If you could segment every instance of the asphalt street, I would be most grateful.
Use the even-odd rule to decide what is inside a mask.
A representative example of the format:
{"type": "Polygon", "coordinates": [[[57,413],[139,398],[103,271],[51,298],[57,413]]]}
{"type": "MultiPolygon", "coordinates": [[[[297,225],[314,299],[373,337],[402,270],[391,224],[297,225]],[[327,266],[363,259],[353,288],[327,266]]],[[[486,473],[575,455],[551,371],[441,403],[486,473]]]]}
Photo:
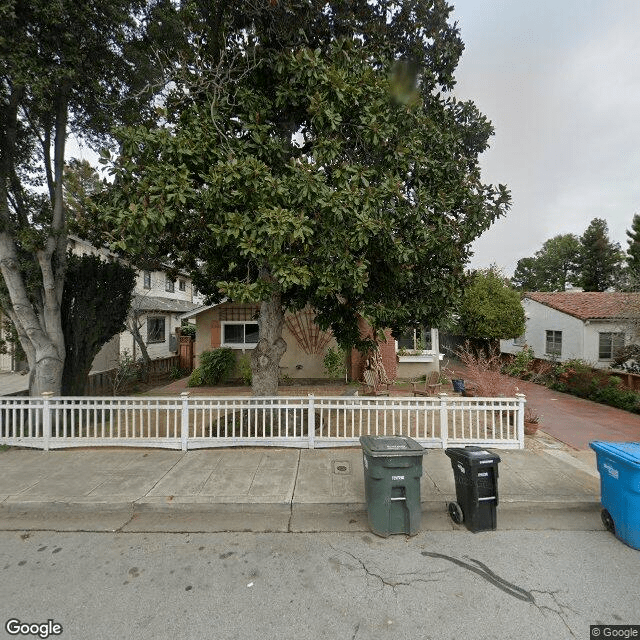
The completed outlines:
{"type": "Polygon", "coordinates": [[[17,637],[6,632],[7,620],[62,626],[60,638],[72,640],[115,639],[278,639],[412,640],[533,638],[538,639],[589,638],[589,624],[640,624],[638,597],[640,554],[604,531],[501,531],[473,534],[466,531],[429,531],[410,539],[403,535],[384,539],[363,532],[320,534],[298,533],[89,533],[42,531],[0,533],[0,602],[3,637],[17,637]]]}

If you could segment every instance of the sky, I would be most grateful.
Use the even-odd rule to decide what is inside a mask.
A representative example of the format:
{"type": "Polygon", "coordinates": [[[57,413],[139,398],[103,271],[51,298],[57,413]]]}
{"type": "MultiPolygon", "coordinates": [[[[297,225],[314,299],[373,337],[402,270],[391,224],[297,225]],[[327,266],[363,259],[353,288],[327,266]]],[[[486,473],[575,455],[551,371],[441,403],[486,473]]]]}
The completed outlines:
{"type": "Polygon", "coordinates": [[[627,250],[626,232],[635,213],[640,213],[640,0],[449,0],[454,6],[453,20],[457,21],[466,47],[456,73],[458,82],[455,92],[460,99],[472,100],[494,124],[495,132],[490,149],[481,156],[484,182],[506,184],[512,194],[512,209],[475,242],[471,265],[479,268],[495,263],[510,277],[519,258],[532,256],[549,237],[570,232],[580,236],[594,217],[606,219],[611,239],[627,250]]]}

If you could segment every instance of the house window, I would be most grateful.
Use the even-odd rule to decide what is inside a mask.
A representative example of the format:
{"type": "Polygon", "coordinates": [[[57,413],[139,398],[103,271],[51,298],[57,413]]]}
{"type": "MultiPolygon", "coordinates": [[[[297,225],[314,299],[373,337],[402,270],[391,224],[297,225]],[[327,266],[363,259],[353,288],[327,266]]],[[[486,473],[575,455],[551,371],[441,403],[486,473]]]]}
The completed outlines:
{"type": "Polygon", "coordinates": [[[148,290],[151,289],[151,272],[145,270],[143,273],[143,288],[148,290]]]}
{"type": "Polygon", "coordinates": [[[599,335],[599,360],[612,360],[624,346],[625,338],[625,334],[622,332],[601,332],[599,335]]]}
{"type": "Polygon", "coordinates": [[[147,319],[147,344],[156,343],[161,343],[165,342],[165,317],[151,317],[147,319]]]}
{"type": "Polygon", "coordinates": [[[547,355],[560,356],[562,348],[562,332],[560,331],[546,330],[546,348],[545,352],[547,355]]]}
{"type": "Polygon", "coordinates": [[[177,282],[179,282],[179,290],[182,292],[186,291],[186,281],[183,279],[181,279],[177,282]]]}
{"type": "Polygon", "coordinates": [[[165,284],[165,291],[173,293],[175,289],[175,282],[167,277],[165,284]]]}
{"type": "Polygon", "coordinates": [[[258,324],[253,322],[222,322],[222,346],[237,348],[253,348],[257,343],[259,339],[259,331],[258,324]]]}
{"type": "Polygon", "coordinates": [[[398,349],[419,350],[432,350],[431,333],[431,329],[423,327],[421,328],[408,330],[400,335],[397,341],[398,345],[398,349]]]}

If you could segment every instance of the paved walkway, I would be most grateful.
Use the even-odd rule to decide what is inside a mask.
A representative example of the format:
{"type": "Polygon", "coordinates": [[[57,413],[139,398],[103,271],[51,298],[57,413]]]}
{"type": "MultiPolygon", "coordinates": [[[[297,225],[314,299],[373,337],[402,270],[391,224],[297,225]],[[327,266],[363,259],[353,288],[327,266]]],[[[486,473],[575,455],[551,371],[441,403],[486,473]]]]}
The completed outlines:
{"type": "MultiPolygon", "coordinates": [[[[42,529],[108,531],[280,531],[303,532],[328,531],[368,531],[361,448],[303,450],[258,448],[240,448],[187,451],[112,449],[87,449],[43,451],[12,449],[0,453],[0,530],[42,529]]],[[[500,451],[498,529],[558,529],[601,530],[598,473],[544,449],[500,451]]],[[[424,457],[421,485],[422,530],[454,530],[462,527],[453,524],[447,513],[447,503],[456,497],[452,465],[442,450],[429,450],[424,457]]]]}
{"type": "MultiPolygon", "coordinates": [[[[596,440],[611,441],[640,442],[640,415],[552,390],[544,386],[517,379],[511,379],[521,392],[527,396],[527,406],[540,416],[540,429],[560,441],[576,450],[583,451],[590,451],[589,442],[596,440]]],[[[462,378],[465,378],[465,368],[459,364],[449,368],[462,378]]]]}
{"type": "Polygon", "coordinates": [[[543,386],[524,381],[519,381],[519,388],[527,397],[527,404],[541,416],[540,429],[577,450],[588,449],[589,442],[596,440],[613,441],[629,441],[640,442],[640,415],[566,394],[551,390],[543,386]]]}

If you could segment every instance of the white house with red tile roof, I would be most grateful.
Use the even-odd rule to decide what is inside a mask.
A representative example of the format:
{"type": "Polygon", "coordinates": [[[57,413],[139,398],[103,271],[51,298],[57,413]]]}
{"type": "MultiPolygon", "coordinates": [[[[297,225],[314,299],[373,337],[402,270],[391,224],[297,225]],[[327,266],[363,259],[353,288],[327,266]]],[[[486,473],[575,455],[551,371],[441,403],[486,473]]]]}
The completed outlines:
{"type": "Polygon", "coordinates": [[[616,292],[595,292],[568,291],[564,292],[525,292],[522,302],[526,319],[525,334],[516,340],[501,340],[501,352],[513,354],[520,352],[525,344],[533,348],[536,357],[561,361],[579,358],[598,368],[609,368],[618,349],[632,341],[632,333],[629,321],[632,310],[640,308],[640,294],[631,294],[616,292]]]}

